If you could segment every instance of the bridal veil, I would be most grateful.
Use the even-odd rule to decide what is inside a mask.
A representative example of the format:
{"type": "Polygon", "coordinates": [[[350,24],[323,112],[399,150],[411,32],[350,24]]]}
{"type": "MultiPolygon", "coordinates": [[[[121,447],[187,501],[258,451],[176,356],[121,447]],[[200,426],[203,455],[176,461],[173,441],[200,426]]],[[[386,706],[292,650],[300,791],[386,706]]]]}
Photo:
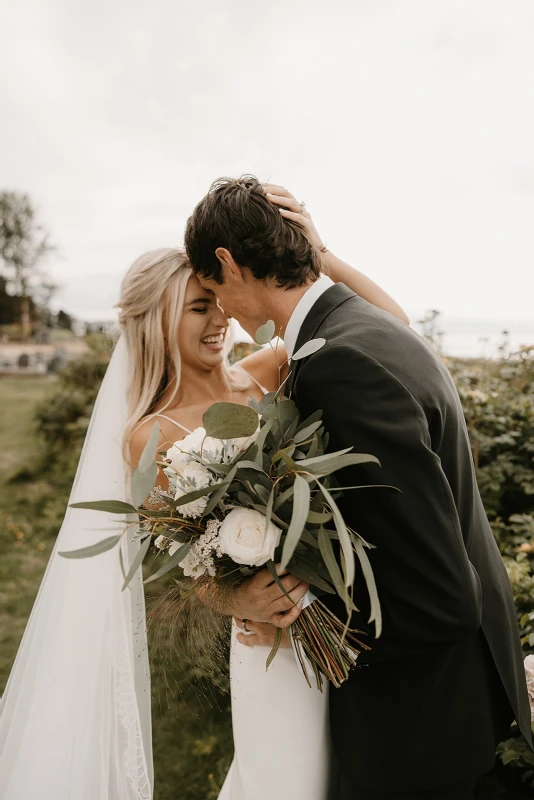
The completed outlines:
{"type": "MultiPolygon", "coordinates": [[[[0,729],[0,799],[5,800],[151,800],[153,782],[150,704],[150,685],[142,578],[139,569],[125,592],[116,548],[87,559],[65,559],[57,552],[85,547],[122,530],[131,519],[94,511],[68,508],[27,626],[1,704],[0,729]]],[[[108,499],[129,500],[128,475],[122,453],[122,439],[127,417],[128,355],[125,342],[121,338],[115,349],[94,409],[69,502],[108,499]]],[[[131,540],[136,528],[132,526],[121,540],[126,571],[134,558],[139,545],[131,540]]]]}

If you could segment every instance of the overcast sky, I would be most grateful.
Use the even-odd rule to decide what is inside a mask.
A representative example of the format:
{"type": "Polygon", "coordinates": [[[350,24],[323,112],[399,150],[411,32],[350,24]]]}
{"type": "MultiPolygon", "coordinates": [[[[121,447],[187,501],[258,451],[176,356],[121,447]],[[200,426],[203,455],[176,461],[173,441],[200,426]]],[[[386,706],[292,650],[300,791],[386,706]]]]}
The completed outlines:
{"type": "Polygon", "coordinates": [[[186,218],[215,177],[249,172],[285,185],[308,205],[329,248],[382,284],[412,315],[434,307],[454,318],[528,321],[534,317],[534,3],[530,0],[151,0],[91,0],[17,0],[0,10],[0,188],[29,192],[61,252],[49,265],[62,288],[56,303],[83,319],[109,319],[121,276],[137,255],[154,247],[181,245],[186,218]]]}

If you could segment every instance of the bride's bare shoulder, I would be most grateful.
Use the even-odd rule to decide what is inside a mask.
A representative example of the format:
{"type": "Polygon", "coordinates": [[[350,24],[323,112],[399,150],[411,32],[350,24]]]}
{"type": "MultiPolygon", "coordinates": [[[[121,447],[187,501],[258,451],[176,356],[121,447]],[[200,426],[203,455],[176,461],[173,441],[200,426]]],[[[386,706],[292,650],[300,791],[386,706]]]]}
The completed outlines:
{"type": "Polygon", "coordinates": [[[265,347],[244,358],[238,362],[239,366],[249,373],[253,378],[270,391],[276,391],[280,384],[280,379],[283,381],[287,375],[288,368],[287,361],[287,354],[282,342],[280,341],[274,353],[270,347],[265,347]]]}

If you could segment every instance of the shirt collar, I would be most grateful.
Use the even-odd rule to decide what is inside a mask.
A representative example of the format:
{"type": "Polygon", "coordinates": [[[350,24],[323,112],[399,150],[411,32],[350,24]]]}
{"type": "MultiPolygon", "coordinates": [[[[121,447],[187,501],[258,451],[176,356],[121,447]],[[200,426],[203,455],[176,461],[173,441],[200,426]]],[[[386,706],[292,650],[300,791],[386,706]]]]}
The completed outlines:
{"type": "Polygon", "coordinates": [[[290,359],[293,355],[294,351],[301,327],[307,315],[322,294],[335,284],[328,276],[322,274],[318,280],[313,283],[301,298],[294,310],[286,327],[284,337],[284,345],[290,359]]]}

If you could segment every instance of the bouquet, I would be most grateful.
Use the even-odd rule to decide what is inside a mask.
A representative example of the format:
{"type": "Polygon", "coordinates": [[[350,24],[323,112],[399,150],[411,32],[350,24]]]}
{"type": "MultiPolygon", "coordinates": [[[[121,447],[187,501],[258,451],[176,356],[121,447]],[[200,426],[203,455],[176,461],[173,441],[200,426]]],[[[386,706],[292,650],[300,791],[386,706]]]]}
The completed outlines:
{"type": "MultiPolygon", "coordinates": [[[[377,638],[381,630],[380,604],[371,567],[366,551],[372,546],[346,525],[336,502],[341,493],[357,487],[336,486],[335,473],[350,465],[379,461],[372,455],[351,452],[352,448],[325,454],[329,437],[322,424],[320,411],[301,421],[295,402],[283,396],[283,386],[275,393],[267,394],[259,403],[251,399],[248,406],[223,402],[215,403],[204,414],[203,425],[175,444],[156,461],[159,430],[156,422],[139,463],[132,475],[132,504],[112,500],[77,503],[72,507],[99,510],[123,515],[135,514],[139,523],[136,537],[142,543],[136,558],[126,574],[120,553],[125,589],[152,546],[166,553],[164,564],[144,581],[151,582],[173,569],[198,593],[202,586],[217,608],[217,595],[227,592],[262,568],[267,568],[283,593],[288,595],[275,568],[278,562],[292,574],[328,594],[338,594],[346,605],[347,619],[356,608],[351,597],[358,558],[370,598],[370,622],[374,622],[377,638]],[[154,487],[159,463],[168,479],[168,488],[154,487]]],[[[338,687],[347,677],[361,650],[369,648],[347,624],[342,622],[319,600],[313,599],[290,628],[292,642],[304,676],[311,687],[310,676],[314,677],[320,691],[325,677],[338,687]]],[[[83,549],[59,553],[65,557],[89,557],[117,546],[126,531],[83,549]]],[[[292,361],[307,357],[324,345],[325,339],[316,339],[304,345],[293,357],[292,361]]],[[[272,341],[275,323],[269,322],[258,330],[255,340],[261,344],[272,341]]],[[[275,644],[267,660],[267,669],[279,648],[282,632],[278,627],[275,644]]]]}

